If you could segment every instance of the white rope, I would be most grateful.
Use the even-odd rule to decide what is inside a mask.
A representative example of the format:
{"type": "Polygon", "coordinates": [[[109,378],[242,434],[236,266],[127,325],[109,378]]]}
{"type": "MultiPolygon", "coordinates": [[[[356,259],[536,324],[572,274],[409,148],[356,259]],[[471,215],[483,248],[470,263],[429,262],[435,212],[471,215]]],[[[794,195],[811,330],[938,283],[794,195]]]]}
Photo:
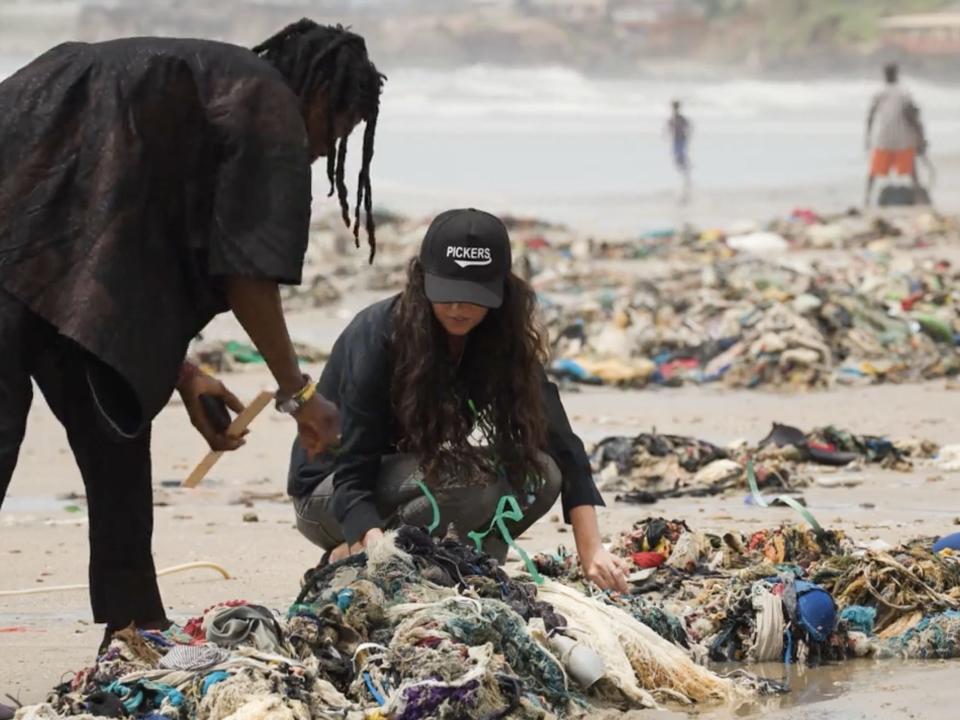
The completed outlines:
{"type": "MultiPolygon", "coordinates": [[[[0,591],[0,597],[7,597],[80,590],[88,589],[88,584],[52,586],[29,588],[25,589],[0,591]]],[[[221,565],[207,561],[196,561],[166,568],[155,573],[158,577],[193,569],[208,568],[220,573],[224,579],[231,579],[230,574],[221,565]]]]}

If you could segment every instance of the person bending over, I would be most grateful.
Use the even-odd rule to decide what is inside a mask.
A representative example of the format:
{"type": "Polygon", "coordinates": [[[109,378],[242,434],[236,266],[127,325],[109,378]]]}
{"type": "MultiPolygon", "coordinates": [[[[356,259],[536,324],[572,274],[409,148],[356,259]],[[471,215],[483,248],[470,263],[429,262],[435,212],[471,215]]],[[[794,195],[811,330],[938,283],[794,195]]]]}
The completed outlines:
{"type": "Polygon", "coordinates": [[[336,189],[345,219],[348,212],[343,170],[348,136],[359,121],[366,121],[354,231],[357,236],[361,206],[367,210],[367,228],[373,249],[369,169],[383,78],[370,61],[362,37],[302,19],[253,49],[195,39],[135,38],[92,44],[73,42],[57,46],[0,83],[0,504],[8,488],[24,433],[35,380],[66,433],[85,485],[90,519],[90,591],[94,620],[112,629],[167,626],[152,559],[151,422],[177,387],[193,422],[215,450],[233,450],[243,441],[217,430],[203,411],[200,395],[219,397],[236,411],[243,407],[219,382],[183,362],[189,342],[216,314],[231,309],[264,357],[278,385],[278,407],[294,415],[304,449],[316,454],[335,441],[339,430],[336,406],[314,393],[311,381],[301,374],[282,313],[278,283],[300,283],[310,218],[312,161],[326,155],[332,193],[336,189]]]}

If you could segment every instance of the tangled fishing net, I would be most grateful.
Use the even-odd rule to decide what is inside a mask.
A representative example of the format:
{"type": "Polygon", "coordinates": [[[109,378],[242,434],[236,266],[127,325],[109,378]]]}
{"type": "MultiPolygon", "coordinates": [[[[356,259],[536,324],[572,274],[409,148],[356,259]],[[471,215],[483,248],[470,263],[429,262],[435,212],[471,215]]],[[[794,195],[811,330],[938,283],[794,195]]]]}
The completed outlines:
{"type": "Polygon", "coordinates": [[[157,720],[305,720],[314,718],[414,720],[420,718],[559,718],[588,716],[599,707],[656,707],[660,701],[727,701],[748,696],[757,685],[718,677],[625,611],[553,581],[540,586],[506,574],[493,559],[453,538],[435,541],[423,530],[408,527],[391,534],[368,552],[308,572],[299,596],[282,619],[266,608],[238,601],[216,605],[195,619],[162,633],[129,629],[116,633],[94,666],[80,671],[54,690],[45,704],[20,709],[17,720],[48,720],[109,715],[157,720]],[[563,636],[600,664],[600,677],[587,686],[557,642],[563,636]]]}
{"type": "MultiPolygon", "coordinates": [[[[776,661],[813,664],[869,655],[877,658],[942,659],[960,657],[960,555],[950,550],[934,551],[934,538],[919,538],[887,551],[860,547],[841,532],[792,524],[745,533],[731,531],[719,534],[694,531],[683,521],[652,517],[640,521],[612,541],[611,550],[634,564],[636,572],[631,575],[631,594],[622,596],[595,595],[597,600],[631,615],[663,640],[700,661],[735,662],[776,661]]],[[[565,588],[577,587],[581,593],[592,594],[574,558],[561,548],[556,554],[539,554],[533,559],[542,575],[562,580],[565,588]]],[[[541,591],[562,613],[563,603],[541,591]]]]}

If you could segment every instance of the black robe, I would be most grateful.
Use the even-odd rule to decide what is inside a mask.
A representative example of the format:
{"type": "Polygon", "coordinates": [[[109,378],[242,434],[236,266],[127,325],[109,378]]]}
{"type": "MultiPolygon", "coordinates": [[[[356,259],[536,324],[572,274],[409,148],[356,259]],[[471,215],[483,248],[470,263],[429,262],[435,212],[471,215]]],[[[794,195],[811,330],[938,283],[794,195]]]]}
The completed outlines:
{"type": "Polygon", "coordinates": [[[119,373],[135,412],[121,423],[129,433],[147,424],[167,402],[189,342],[214,315],[227,309],[223,288],[224,276],[243,276],[299,284],[308,237],[311,175],[307,136],[300,103],[281,75],[249,50],[228,44],[196,40],[137,38],[93,44],[69,43],[55,47],[0,84],[0,286],[98,359],[109,375],[119,373]]]}

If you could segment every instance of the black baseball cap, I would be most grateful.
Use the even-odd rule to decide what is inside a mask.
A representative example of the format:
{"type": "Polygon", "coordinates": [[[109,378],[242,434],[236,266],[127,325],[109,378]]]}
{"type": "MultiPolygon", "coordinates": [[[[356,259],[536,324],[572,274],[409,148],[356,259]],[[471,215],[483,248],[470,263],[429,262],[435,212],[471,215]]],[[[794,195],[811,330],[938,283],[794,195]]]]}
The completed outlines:
{"type": "Polygon", "coordinates": [[[512,264],[511,248],[507,230],[500,219],[489,213],[470,208],[445,211],[435,218],[425,234],[420,253],[420,260],[425,274],[425,292],[430,302],[445,303],[470,303],[493,309],[502,306],[505,282],[512,264]]]}

